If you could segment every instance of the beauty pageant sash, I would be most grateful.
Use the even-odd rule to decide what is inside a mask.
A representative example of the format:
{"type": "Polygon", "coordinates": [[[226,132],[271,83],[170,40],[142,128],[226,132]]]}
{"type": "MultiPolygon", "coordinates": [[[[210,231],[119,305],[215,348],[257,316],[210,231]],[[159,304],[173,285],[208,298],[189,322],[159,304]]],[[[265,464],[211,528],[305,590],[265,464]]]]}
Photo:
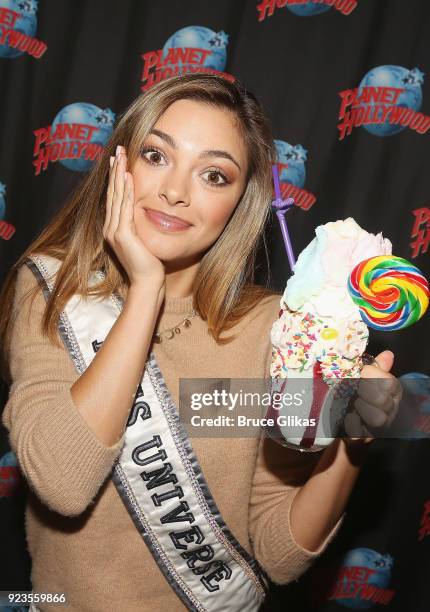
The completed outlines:
{"type": "MultiPolygon", "coordinates": [[[[267,591],[267,577],[256,561],[246,552],[227,527],[212,496],[177,410],[152,351],[151,350],[127,421],[124,446],[113,468],[112,479],[136,527],[168,582],[189,610],[203,612],[256,612],[263,602],[267,591]]],[[[109,298],[72,296],[61,314],[58,326],[61,337],[79,373],[84,373],[123,308],[123,299],[112,293],[109,298]]],[[[33,254],[25,262],[35,275],[47,300],[53,287],[61,261],[50,256],[33,254]]],[[[89,282],[91,286],[104,278],[102,270],[92,273],[89,282]]]]}

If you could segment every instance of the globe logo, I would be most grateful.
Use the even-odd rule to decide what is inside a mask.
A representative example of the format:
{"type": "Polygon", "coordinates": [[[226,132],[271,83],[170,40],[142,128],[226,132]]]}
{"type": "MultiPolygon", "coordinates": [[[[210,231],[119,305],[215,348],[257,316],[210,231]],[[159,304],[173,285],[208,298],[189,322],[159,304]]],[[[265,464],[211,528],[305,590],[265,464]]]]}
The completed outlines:
{"type": "MultiPolygon", "coordinates": [[[[97,146],[104,148],[112,133],[115,119],[115,114],[108,108],[103,110],[91,103],[77,102],[65,106],[56,116],[52,124],[51,130],[54,134],[58,125],[65,124],[74,124],[87,125],[98,128],[93,130],[90,137],[85,142],[93,146],[94,150],[97,146]]],[[[85,147],[80,157],[60,159],[59,162],[68,169],[81,172],[89,170],[94,160],[85,158],[85,147]]],[[[60,145],[69,141],[66,135],[64,138],[56,138],[55,143],[60,145]]]]}
{"type": "Polygon", "coordinates": [[[349,15],[357,6],[358,0],[263,0],[257,5],[258,21],[261,21],[268,17],[272,16],[277,9],[282,9],[286,7],[293,14],[304,17],[318,15],[327,12],[332,7],[344,15],[349,15]]]}
{"type": "Polygon", "coordinates": [[[274,140],[277,153],[277,158],[280,165],[279,177],[281,182],[287,182],[302,189],[304,187],[306,176],[305,162],[307,159],[307,150],[303,148],[300,144],[294,146],[282,140],[274,140]]]}
{"type": "Polygon", "coordinates": [[[317,15],[321,14],[330,10],[331,6],[325,6],[320,2],[314,2],[311,0],[305,4],[297,5],[293,5],[287,4],[288,10],[295,14],[299,16],[310,16],[317,15]]]}
{"type": "MultiPolygon", "coordinates": [[[[19,14],[19,15],[14,24],[13,29],[14,31],[19,32],[27,36],[32,37],[35,35],[37,27],[37,19],[36,14],[38,6],[37,0],[0,0],[0,8],[11,10],[19,14]]],[[[25,52],[10,46],[6,43],[3,44],[0,44],[0,57],[7,58],[9,59],[18,57],[24,54],[25,52]]]]}
{"type": "MultiPolygon", "coordinates": [[[[222,72],[225,67],[227,59],[227,53],[228,35],[222,31],[216,33],[208,28],[201,26],[187,26],[174,33],[166,42],[163,48],[163,60],[168,54],[170,48],[187,48],[202,49],[211,51],[204,60],[202,66],[222,72]]],[[[183,64],[179,59],[178,66],[183,66],[183,64]]]]}
{"type": "Polygon", "coordinates": [[[10,496],[12,495],[19,481],[19,475],[17,459],[14,453],[11,451],[0,457],[0,498],[10,496]]]}
{"type": "Polygon", "coordinates": [[[401,409],[413,414],[412,430],[399,436],[404,439],[409,439],[428,438],[430,434],[429,426],[430,422],[430,376],[417,372],[412,372],[401,375],[399,378],[405,393],[402,399],[402,404],[401,409]]]}
{"type": "Polygon", "coordinates": [[[421,410],[430,415],[430,376],[417,372],[411,372],[401,375],[399,378],[402,382],[403,387],[415,395],[419,395],[421,402],[421,410]]]}
{"type": "Polygon", "coordinates": [[[0,182],[0,220],[3,220],[5,216],[6,210],[6,204],[5,197],[6,189],[6,185],[0,182]]]}
{"type": "MultiPolygon", "coordinates": [[[[364,87],[373,88],[384,87],[397,88],[403,90],[398,97],[394,106],[401,107],[412,110],[416,112],[421,108],[422,100],[422,91],[421,87],[424,80],[424,73],[417,68],[410,70],[400,66],[392,65],[382,65],[374,68],[367,73],[360,83],[358,94],[359,98],[364,87]]],[[[379,136],[392,136],[406,129],[407,125],[395,124],[390,124],[389,114],[387,118],[384,122],[378,123],[364,123],[363,126],[369,133],[379,136]]],[[[382,117],[382,108],[380,108],[375,118],[382,117]]],[[[366,106],[371,105],[375,105],[375,101],[370,101],[366,106]]]]}
{"type": "Polygon", "coordinates": [[[361,547],[352,550],[345,555],[336,587],[336,594],[332,598],[339,604],[352,609],[367,609],[375,605],[376,601],[380,603],[387,603],[393,596],[393,590],[386,590],[391,580],[391,571],[393,563],[393,558],[390,554],[383,555],[369,548],[361,547]]]}

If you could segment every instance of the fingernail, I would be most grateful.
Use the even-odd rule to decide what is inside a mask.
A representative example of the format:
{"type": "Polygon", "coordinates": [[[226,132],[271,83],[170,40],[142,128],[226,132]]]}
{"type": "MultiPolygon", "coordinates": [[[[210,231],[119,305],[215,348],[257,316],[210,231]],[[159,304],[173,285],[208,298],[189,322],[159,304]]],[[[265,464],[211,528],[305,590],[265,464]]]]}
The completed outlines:
{"type": "Polygon", "coordinates": [[[112,167],[114,163],[115,158],[114,156],[110,156],[110,167],[112,167]]]}
{"type": "Polygon", "coordinates": [[[116,148],[116,157],[119,158],[121,151],[121,147],[119,144],[116,148]]]}

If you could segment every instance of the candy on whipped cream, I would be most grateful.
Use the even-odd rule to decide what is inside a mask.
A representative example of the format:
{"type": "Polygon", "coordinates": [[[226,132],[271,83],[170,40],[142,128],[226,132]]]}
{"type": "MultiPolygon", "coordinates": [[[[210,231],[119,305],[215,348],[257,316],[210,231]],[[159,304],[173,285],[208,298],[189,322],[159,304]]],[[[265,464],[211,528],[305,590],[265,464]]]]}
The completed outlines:
{"type": "MultiPolygon", "coordinates": [[[[316,360],[320,361],[323,377],[332,378],[340,378],[345,370],[351,370],[355,364],[349,362],[361,356],[366,347],[369,333],[367,327],[361,320],[353,319],[347,319],[337,320],[333,317],[319,316],[310,304],[309,309],[305,314],[301,311],[292,312],[286,306],[282,310],[282,314],[272,326],[271,335],[271,342],[274,349],[271,372],[272,377],[286,377],[289,369],[297,369],[301,372],[311,367],[316,360]],[[334,361],[333,356],[339,357],[334,361]]],[[[349,372],[348,376],[355,375],[349,372]]]]}
{"type": "MultiPolygon", "coordinates": [[[[271,329],[272,357],[270,371],[272,392],[283,392],[300,391],[303,400],[300,406],[293,406],[294,414],[306,419],[314,418],[315,425],[291,428],[287,425],[279,425],[279,434],[285,443],[301,450],[317,450],[330,444],[346,412],[350,398],[357,387],[363,365],[362,357],[367,345],[369,334],[367,325],[362,320],[358,306],[353,301],[348,290],[348,278],[355,266],[365,259],[379,255],[391,255],[392,243],[380,233],[376,235],[366,232],[351,218],[318,226],[315,231],[316,236],[299,256],[280,301],[281,310],[271,329]]],[[[292,409],[284,406],[279,413],[287,416],[292,409]]],[[[271,417],[275,412],[272,406],[269,411],[271,417]]]]}
{"type": "Polygon", "coordinates": [[[318,226],[315,231],[316,236],[300,254],[294,267],[293,274],[288,281],[280,303],[282,313],[272,326],[271,339],[273,350],[271,377],[287,377],[289,369],[303,372],[319,360],[324,379],[359,376],[359,359],[367,346],[368,330],[360,315],[358,306],[352,300],[347,289],[348,278],[351,271],[359,262],[369,257],[391,254],[393,244],[380,233],[375,235],[362,229],[352,217],[318,226]]]}

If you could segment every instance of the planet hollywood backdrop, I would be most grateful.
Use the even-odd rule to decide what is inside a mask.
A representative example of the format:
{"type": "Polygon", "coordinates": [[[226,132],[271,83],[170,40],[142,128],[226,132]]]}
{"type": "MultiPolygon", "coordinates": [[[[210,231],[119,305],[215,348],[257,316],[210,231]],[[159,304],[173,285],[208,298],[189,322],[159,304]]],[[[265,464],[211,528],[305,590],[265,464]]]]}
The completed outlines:
{"type": "MultiPolygon", "coordinates": [[[[211,72],[242,81],[259,97],[272,119],[283,194],[296,198],[287,220],[296,256],[312,240],[317,225],[351,216],[369,232],[381,232],[393,242],[393,253],[410,260],[430,277],[430,50],[429,46],[430,6],[427,0],[201,0],[176,1],[110,0],[0,0],[0,132],[0,283],[15,260],[49,220],[107,144],[119,113],[141,92],[173,74],[197,71],[211,72]]],[[[343,608],[427,611],[430,576],[430,483],[425,468],[430,459],[429,351],[430,317],[426,316],[410,329],[385,334],[371,330],[370,351],[374,354],[387,347],[395,353],[394,375],[406,377],[413,372],[422,374],[423,392],[414,398],[423,415],[415,439],[375,441],[355,487],[340,534],[320,559],[298,582],[274,589],[269,609],[335,611],[343,608]]],[[[0,439],[1,590],[30,589],[30,562],[26,550],[23,526],[25,484],[3,428],[0,439]]],[[[274,214],[267,231],[272,287],[283,290],[290,272],[280,231],[274,214]]],[[[268,271],[261,252],[258,281],[265,283],[268,271]]],[[[2,407],[9,391],[2,385],[2,407]]]]}

